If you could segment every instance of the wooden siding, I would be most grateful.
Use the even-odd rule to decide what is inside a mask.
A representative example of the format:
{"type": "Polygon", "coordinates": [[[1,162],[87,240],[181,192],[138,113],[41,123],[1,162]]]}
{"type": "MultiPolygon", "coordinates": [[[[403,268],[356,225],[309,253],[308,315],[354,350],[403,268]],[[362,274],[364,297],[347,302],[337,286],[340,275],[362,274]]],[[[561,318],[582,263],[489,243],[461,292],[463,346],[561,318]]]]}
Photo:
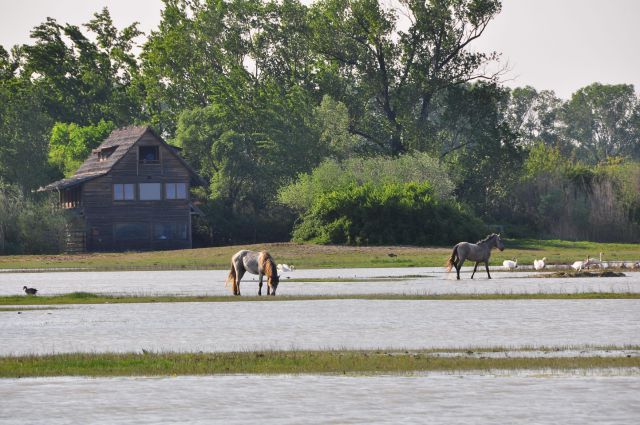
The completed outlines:
{"type": "Polygon", "coordinates": [[[189,191],[190,173],[168,148],[154,137],[152,133],[147,132],[107,174],[84,183],[82,190],[82,207],[87,229],[87,250],[94,251],[169,249],[190,248],[192,244],[191,237],[191,222],[188,189],[189,191]],[[153,226],[161,223],[183,223],[187,228],[186,240],[155,240],[153,226]],[[147,238],[122,241],[116,240],[115,227],[116,223],[139,223],[148,227],[147,238]],[[138,161],[138,145],[159,145],[160,160],[158,164],[144,164],[138,161]],[[161,200],[139,201],[138,183],[161,183],[161,200]],[[135,183],[136,200],[114,201],[113,184],[135,183]],[[185,183],[187,187],[187,199],[171,200],[165,199],[165,183],[185,183]]]}

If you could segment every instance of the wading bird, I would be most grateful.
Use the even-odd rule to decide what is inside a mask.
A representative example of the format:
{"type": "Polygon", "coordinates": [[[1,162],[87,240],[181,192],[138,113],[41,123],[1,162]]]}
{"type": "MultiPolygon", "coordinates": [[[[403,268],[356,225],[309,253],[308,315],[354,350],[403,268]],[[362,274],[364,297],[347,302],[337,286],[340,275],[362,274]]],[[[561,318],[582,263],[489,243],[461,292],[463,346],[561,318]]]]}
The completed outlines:
{"type": "Polygon", "coordinates": [[[578,261],[574,262],[571,266],[574,270],[579,271],[586,267],[590,264],[590,260],[588,256],[587,259],[582,261],[578,261]]]}
{"type": "Polygon", "coordinates": [[[534,262],[534,269],[536,270],[540,270],[544,269],[545,265],[546,257],[542,257],[544,258],[540,260],[535,259],[534,262]]]}
{"type": "Polygon", "coordinates": [[[507,270],[512,270],[516,268],[517,268],[517,257],[515,260],[516,261],[508,260],[503,261],[503,267],[507,270]]]}

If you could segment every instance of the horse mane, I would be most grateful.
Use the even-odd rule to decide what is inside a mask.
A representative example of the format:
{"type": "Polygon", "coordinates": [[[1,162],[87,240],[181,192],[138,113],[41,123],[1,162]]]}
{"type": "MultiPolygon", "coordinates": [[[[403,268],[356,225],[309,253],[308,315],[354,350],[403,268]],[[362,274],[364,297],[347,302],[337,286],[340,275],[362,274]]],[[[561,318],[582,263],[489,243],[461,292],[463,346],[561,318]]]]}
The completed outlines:
{"type": "Polygon", "coordinates": [[[266,251],[261,251],[259,258],[259,262],[263,271],[266,276],[271,277],[277,274],[277,268],[275,263],[273,259],[270,254],[266,251]]]}
{"type": "Polygon", "coordinates": [[[483,239],[477,242],[476,244],[486,243],[487,242],[493,238],[497,236],[497,234],[493,233],[483,239]]]}

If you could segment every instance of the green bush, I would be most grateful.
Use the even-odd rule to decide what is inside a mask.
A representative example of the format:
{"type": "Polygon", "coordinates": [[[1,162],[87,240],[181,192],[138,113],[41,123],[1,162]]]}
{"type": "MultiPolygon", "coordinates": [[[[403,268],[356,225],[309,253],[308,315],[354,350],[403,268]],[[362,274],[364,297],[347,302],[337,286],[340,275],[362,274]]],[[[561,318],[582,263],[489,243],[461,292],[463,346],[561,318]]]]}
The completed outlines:
{"type": "Polygon", "coordinates": [[[309,211],[303,215],[300,222],[294,227],[293,240],[300,242],[311,242],[325,244],[374,245],[402,244],[415,245],[439,245],[450,244],[465,240],[475,240],[487,233],[485,226],[479,219],[472,216],[459,204],[452,201],[443,201],[435,197],[430,183],[392,183],[381,185],[366,184],[361,186],[351,185],[345,189],[326,193],[318,196],[309,211]]]}
{"type": "Polygon", "coordinates": [[[5,184],[0,180],[0,254],[23,254],[56,253],[60,252],[63,246],[66,221],[62,211],[55,209],[53,204],[47,195],[42,195],[43,199],[33,199],[24,195],[16,186],[5,184]]]}
{"type": "Polygon", "coordinates": [[[371,184],[377,186],[387,184],[397,184],[428,181],[432,183],[433,195],[439,199],[453,199],[454,184],[444,168],[437,159],[432,158],[427,153],[417,153],[407,154],[394,158],[383,157],[363,158],[352,158],[341,162],[332,159],[324,161],[309,174],[301,174],[296,181],[280,189],[278,195],[280,202],[298,212],[304,213],[310,209],[317,198],[322,195],[330,192],[343,190],[352,185],[360,185],[371,184]]]}

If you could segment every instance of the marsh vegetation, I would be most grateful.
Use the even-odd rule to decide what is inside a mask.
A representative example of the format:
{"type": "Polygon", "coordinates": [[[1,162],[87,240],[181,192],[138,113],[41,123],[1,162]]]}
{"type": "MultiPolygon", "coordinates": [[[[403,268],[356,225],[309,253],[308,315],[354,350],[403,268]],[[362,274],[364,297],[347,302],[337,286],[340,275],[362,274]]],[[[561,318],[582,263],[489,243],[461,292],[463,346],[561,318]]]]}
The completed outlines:
{"type": "Polygon", "coordinates": [[[103,353],[90,354],[80,353],[37,356],[0,357],[0,378],[16,377],[83,376],[155,376],[217,374],[284,374],[317,373],[344,374],[362,373],[369,374],[406,373],[426,371],[440,371],[455,372],[484,370],[589,369],[640,367],[640,356],[621,355],[617,357],[589,356],[535,358],[526,356],[518,357],[517,351],[512,357],[495,358],[464,354],[480,354],[484,351],[495,352],[501,349],[471,349],[459,350],[460,356],[440,356],[437,350],[408,351],[400,352],[380,350],[366,351],[270,351],[219,353],[125,353],[121,354],[103,353]]]}

